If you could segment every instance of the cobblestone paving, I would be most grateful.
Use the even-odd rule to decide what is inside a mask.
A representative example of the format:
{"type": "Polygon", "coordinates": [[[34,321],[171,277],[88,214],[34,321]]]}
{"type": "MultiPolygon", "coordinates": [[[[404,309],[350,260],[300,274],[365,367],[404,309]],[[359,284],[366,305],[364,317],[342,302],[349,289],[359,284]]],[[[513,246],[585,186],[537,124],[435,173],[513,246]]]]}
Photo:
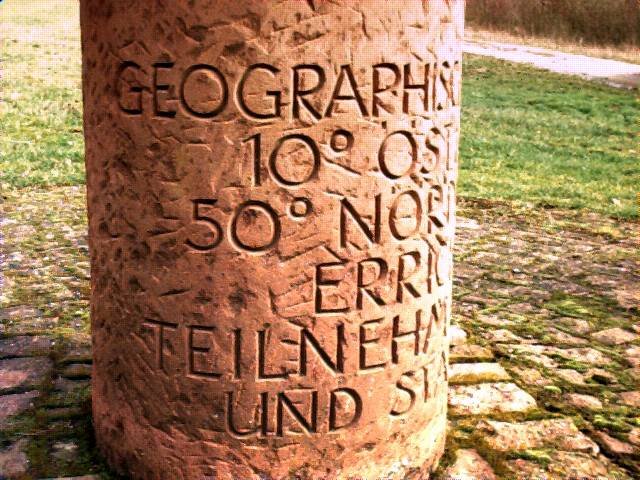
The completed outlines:
{"type": "MultiPolygon", "coordinates": [[[[454,326],[451,330],[450,403],[448,446],[438,477],[477,479],[582,478],[632,479],[640,477],[640,321],[638,309],[640,225],[577,212],[528,208],[490,202],[465,200],[459,208],[454,289],[454,326]]],[[[5,193],[0,229],[3,236],[0,302],[0,479],[32,479],[61,477],[113,478],[94,451],[90,418],[91,357],[88,314],[89,270],[83,186],[5,193]]]]}

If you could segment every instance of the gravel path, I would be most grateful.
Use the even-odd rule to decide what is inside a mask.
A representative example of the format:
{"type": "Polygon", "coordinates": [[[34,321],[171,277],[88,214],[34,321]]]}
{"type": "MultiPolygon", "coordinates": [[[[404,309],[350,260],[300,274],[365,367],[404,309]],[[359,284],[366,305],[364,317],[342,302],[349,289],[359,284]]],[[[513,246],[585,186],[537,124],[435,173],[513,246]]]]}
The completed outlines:
{"type": "Polygon", "coordinates": [[[614,87],[631,89],[640,87],[640,65],[614,60],[591,57],[583,55],[573,54],[548,49],[508,43],[477,41],[465,41],[463,49],[465,53],[487,56],[514,62],[531,64],[539,68],[559,73],[577,75],[592,80],[602,81],[614,87]]]}

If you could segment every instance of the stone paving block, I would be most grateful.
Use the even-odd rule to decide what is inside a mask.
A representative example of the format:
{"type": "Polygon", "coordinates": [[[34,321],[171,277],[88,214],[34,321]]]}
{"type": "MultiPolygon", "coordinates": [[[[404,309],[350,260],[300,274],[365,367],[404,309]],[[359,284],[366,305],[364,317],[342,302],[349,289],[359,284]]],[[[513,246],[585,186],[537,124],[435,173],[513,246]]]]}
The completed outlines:
{"type": "Polygon", "coordinates": [[[611,359],[596,349],[588,347],[584,347],[582,348],[570,348],[566,349],[560,348],[551,348],[550,352],[561,356],[568,359],[599,366],[611,364],[611,359]]]}
{"type": "Polygon", "coordinates": [[[8,480],[23,479],[29,467],[29,462],[25,450],[27,445],[27,441],[22,439],[2,450],[0,450],[0,478],[5,478],[8,480]]]}
{"type": "Polygon", "coordinates": [[[472,360],[479,361],[493,360],[494,356],[493,352],[489,349],[478,345],[470,344],[464,344],[462,345],[457,345],[452,347],[450,351],[449,358],[452,363],[472,360]]]}
{"type": "Polygon", "coordinates": [[[560,450],[586,452],[596,456],[599,451],[597,444],[584,434],[579,431],[571,419],[563,418],[559,419],[548,419],[515,423],[487,420],[481,422],[477,427],[488,433],[484,440],[491,449],[504,452],[543,448],[547,447],[560,450]]]}
{"type": "Polygon", "coordinates": [[[557,368],[558,366],[556,361],[545,354],[547,351],[545,346],[539,345],[502,344],[500,343],[494,347],[496,350],[504,355],[512,357],[515,355],[522,355],[528,360],[548,368],[557,368]]]}
{"type": "Polygon", "coordinates": [[[522,342],[524,339],[507,329],[498,329],[486,333],[484,336],[487,340],[496,343],[522,342]]]}
{"type": "Polygon", "coordinates": [[[623,473],[615,477],[611,477],[610,462],[601,455],[595,458],[583,453],[552,451],[548,453],[551,460],[546,468],[537,462],[521,459],[507,461],[507,467],[515,476],[505,476],[510,480],[614,480],[625,480],[630,478],[623,473]]]}
{"type": "Polygon", "coordinates": [[[36,357],[30,357],[26,358],[17,358],[0,360],[0,392],[7,391],[11,391],[15,389],[25,389],[37,387],[47,380],[51,372],[53,366],[50,358],[36,357]]]}
{"type": "Polygon", "coordinates": [[[58,325],[59,318],[55,317],[53,318],[37,317],[32,318],[28,318],[10,321],[5,324],[6,330],[3,332],[8,335],[15,335],[19,336],[24,335],[43,335],[50,331],[58,325]]]}
{"type": "Polygon", "coordinates": [[[494,413],[521,412],[529,410],[536,407],[536,401],[532,396],[513,383],[485,383],[476,385],[454,385],[449,387],[449,410],[452,415],[481,415],[494,413]]]}
{"type": "Polygon", "coordinates": [[[540,371],[534,368],[520,367],[514,367],[510,369],[512,373],[518,376],[524,384],[529,385],[544,386],[553,384],[552,380],[541,374],[540,371]]]}
{"type": "Polygon", "coordinates": [[[550,328],[549,331],[551,337],[556,344],[562,344],[575,346],[580,345],[585,345],[589,343],[586,339],[579,337],[571,335],[562,331],[556,329],[550,328]]]}
{"type": "Polygon", "coordinates": [[[555,373],[558,377],[565,381],[574,385],[586,385],[585,376],[581,373],[575,370],[571,369],[558,369],[555,373]]]}
{"type": "Polygon", "coordinates": [[[448,333],[449,335],[449,342],[450,346],[454,346],[464,344],[467,338],[467,333],[463,329],[456,325],[452,325],[449,329],[448,333]]]}
{"type": "Polygon", "coordinates": [[[90,347],[84,347],[82,348],[75,348],[62,357],[60,361],[61,364],[74,363],[92,363],[92,352],[90,347]]]}
{"type": "Polygon", "coordinates": [[[640,446],[640,429],[639,427],[635,427],[628,433],[627,437],[629,442],[636,446],[640,446]]]}
{"type": "Polygon", "coordinates": [[[579,334],[586,334],[592,331],[592,328],[590,324],[587,320],[578,319],[570,317],[560,317],[553,321],[564,326],[571,331],[573,331],[579,334]]]}
{"type": "Polygon", "coordinates": [[[17,306],[1,309],[0,310],[0,320],[12,320],[17,321],[27,318],[32,318],[41,316],[43,313],[37,308],[26,305],[19,305],[17,306]]]}
{"type": "Polygon", "coordinates": [[[64,378],[73,379],[82,379],[89,378],[92,373],[92,364],[77,363],[73,363],[66,366],[61,373],[64,378]]]}
{"type": "Polygon", "coordinates": [[[635,368],[640,368],[640,347],[633,347],[629,348],[625,350],[625,358],[630,365],[635,368]]]}
{"type": "Polygon", "coordinates": [[[623,392],[619,393],[620,402],[631,407],[640,408],[640,391],[629,391],[627,392],[623,392]]]}
{"type": "Polygon", "coordinates": [[[60,360],[60,364],[75,363],[91,363],[93,359],[92,354],[91,341],[90,337],[78,336],[67,345],[65,347],[62,358],[60,360]]]}
{"type": "Polygon", "coordinates": [[[17,415],[33,406],[33,400],[39,396],[39,391],[32,391],[24,393],[5,395],[0,395],[0,428],[5,425],[7,420],[11,417],[17,415]]]}
{"type": "Polygon", "coordinates": [[[628,331],[617,327],[593,333],[591,335],[592,338],[604,344],[609,345],[619,345],[631,342],[639,338],[637,334],[628,331]]]}
{"type": "Polygon", "coordinates": [[[450,384],[463,383],[497,382],[496,381],[510,380],[510,376],[500,364],[496,363],[486,363],[458,363],[450,365],[449,372],[449,380],[450,384]]]}
{"type": "Polygon", "coordinates": [[[602,448],[604,452],[614,456],[630,455],[635,452],[635,448],[630,444],[615,438],[602,431],[598,431],[594,433],[594,437],[602,448]]]}
{"type": "Polygon", "coordinates": [[[54,381],[54,391],[59,392],[63,392],[66,394],[68,394],[90,386],[90,379],[81,379],[75,380],[62,377],[57,377],[54,381]]]}
{"type": "Polygon", "coordinates": [[[640,381],[640,367],[636,367],[638,368],[633,368],[627,369],[626,368],[625,373],[632,377],[634,379],[638,381],[640,381]]]}
{"type": "Polygon", "coordinates": [[[486,325],[499,327],[511,325],[514,323],[510,320],[501,318],[495,315],[479,314],[477,319],[482,323],[486,325]]]}
{"type": "Polygon", "coordinates": [[[606,385],[619,383],[616,376],[610,372],[606,370],[598,368],[593,368],[586,370],[584,377],[595,382],[606,385]]]}
{"type": "Polygon", "coordinates": [[[49,354],[50,350],[54,343],[52,339],[44,336],[17,336],[0,339],[0,358],[35,356],[45,356],[49,354]]]}
{"type": "Polygon", "coordinates": [[[67,462],[72,462],[77,459],[78,445],[74,442],[63,442],[59,441],[54,443],[51,450],[51,456],[59,460],[67,462]]]}
{"type": "Polygon", "coordinates": [[[594,410],[601,410],[603,406],[602,402],[597,398],[593,396],[584,394],[572,393],[566,393],[563,398],[566,402],[571,405],[579,409],[594,410]]]}
{"type": "Polygon", "coordinates": [[[455,463],[447,468],[441,480],[496,480],[496,476],[493,470],[486,460],[474,449],[460,449],[455,452],[455,463]]]}
{"type": "Polygon", "coordinates": [[[477,220],[468,218],[458,217],[456,219],[456,228],[474,230],[479,230],[480,226],[477,220]]]}
{"type": "Polygon", "coordinates": [[[590,347],[568,348],[563,348],[545,345],[530,345],[510,344],[502,347],[505,352],[510,353],[536,355],[556,355],[568,359],[596,366],[601,366],[611,364],[611,359],[598,350],[590,347]]]}

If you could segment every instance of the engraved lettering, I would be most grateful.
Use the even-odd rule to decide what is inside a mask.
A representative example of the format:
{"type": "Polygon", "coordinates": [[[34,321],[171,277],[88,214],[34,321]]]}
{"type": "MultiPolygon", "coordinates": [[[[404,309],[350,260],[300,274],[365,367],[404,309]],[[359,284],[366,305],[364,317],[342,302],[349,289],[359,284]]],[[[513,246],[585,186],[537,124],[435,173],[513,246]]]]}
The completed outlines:
{"type": "Polygon", "coordinates": [[[418,151],[416,142],[413,136],[410,132],[400,130],[391,133],[383,140],[378,153],[378,164],[382,173],[388,178],[394,180],[410,173],[416,163],[418,151]],[[404,138],[408,144],[410,149],[410,156],[409,161],[399,161],[399,149],[395,139],[400,139],[404,138]],[[393,141],[396,148],[394,150],[396,154],[392,156],[392,164],[406,165],[404,169],[398,172],[391,171],[387,162],[387,150],[393,141]]]}
{"type": "Polygon", "coordinates": [[[433,110],[432,97],[435,86],[435,84],[432,80],[431,66],[428,64],[424,64],[424,77],[423,82],[418,84],[412,83],[411,64],[405,64],[403,71],[403,86],[404,90],[403,95],[403,104],[402,109],[403,113],[408,114],[410,113],[409,103],[410,99],[410,90],[416,90],[422,92],[423,102],[423,110],[428,111],[433,110]]]}
{"type": "MultiPolygon", "coordinates": [[[[278,393],[277,398],[277,408],[276,413],[277,419],[276,426],[276,432],[278,436],[284,436],[284,411],[287,410],[289,414],[303,429],[304,433],[308,434],[315,433],[317,429],[318,401],[318,391],[311,391],[311,399],[310,418],[306,419],[297,407],[292,400],[283,392],[278,393]]],[[[295,434],[298,432],[289,431],[286,433],[295,434]]],[[[305,390],[300,391],[305,392],[305,390]]]]}
{"type": "Polygon", "coordinates": [[[382,105],[383,110],[388,110],[378,95],[382,93],[391,90],[392,95],[397,95],[396,88],[400,85],[401,75],[400,70],[397,65],[390,63],[381,63],[373,66],[372,104],[372,114],[375,118],[379,116],[379,110],[382,105]],[[381,86],[381,70],[386,70],[392,73],[394,77],[393,81],[385,86],[381,86]]]}
{"type": "MultiPolygon", "coordinates": [[[[219,69],[211,65],[203,64],[197,64],[190,67],[184,72],[180,87],[180,98],[182,106],[186,111],[197,118],[206,119],[210,119],[215,117],[223,111],[227,105],[229,93],[228,85],[224,76],[219,69]],[[214,105],[207,110],[202,109],[198,109],[187,101],[186,86],[192,76],[197,73],[204,74],[210,74],[217,84],[220,91],[220,98],[217,102],[213,101],[214,105]]],[[[211,99],[202,103],[212,103],[211,99]]]]}
{"type": "Polygon", "coordinates": [[[369,327],[375,327],[380,325],[384,318],[377,318],[379,319],[370,320],[365,322],[360,326],[359,333],[359,369],[366,371],[378,370],[384,367],[387,363],[386,361],[382,362],[374,363],[369,364],[367,360],[367,353],[370,349],[375,348],[373,345],[377,345],[381,338],[379,336],[373,337],[369,337],[367,334],[369,327]]]}
{"type": "Polygon", "coordinates": [[[292,115],[294,120],[300,119],[300,105],[303,105],[308,112],[317,120],[322,119],[322,114],[315,109],[305,97],[315,93],[322,89],[326,81],[326,76],[324,70],[319,65],[305,64],[294,66],[293,69],[292,109],[292,115]],[[302,84],[303,80],[302,71],[312,72],[316,75],[317,83],[313,86],[309,88],[304,88],[302,84]]]}
{"type": "MultiPolygon", "coordinates": [[[[389,226],[392,236],[397,240],[404,240],[411,237],[420,231],[422,219],[422,202],[418,193],[414,190],[408,190],[397,195],[392,204],[389,213],[389,226]],[[414,221],[414,225],[412,229],[406,233],[402,233],[398,227],[399,220],[398,217],[398,210],[401,203],[404,198],[410,198],[414,205],[414,213],[411,215],[403,215],[403,217],[413,217],[414,221]]],[[[404,218],[402,218],[402,223],[404,224],[404,218]]]]}
{"type": "Polygon", "coordinates": [[[356,390],[349,388],[340,388],[332,391],[330,395],[329,414],[329,431],[333,432],[351,427],[357,424],[362,414],[363,404],[361,397],[356,390]],[[353,402],[353,409],[350,419],[340,418],[348,415],[349,411],[340,412],[340,404],[346,404],[349,399],[353,402]],[[340,402],[340,397],[344,398],[340,402]],[[338,420],[342,420],[341,424],[338,420]]]}
{"type": "Polygon", "coordinates": [[[411,284],[408,280],[411,276],[418,272],[421,264],[421,257],[419,251],[413,251],[401,255],[399,258],[398,267],[398,271],[396,287],[396,298],[397,302],[402,303],[404,298],[404,290],[406,289],[415,298],[419,298],[421,295],[414,285],[411,284]],[[406,269],[408,259],[410,259],[413,266],[410,271],[406,269]]]}
{"type": "Polygon", "coordinates": [[[133,101],[129,100],[133,106],[129,107],[125,106],[123,102],[124,100],[122,92],[122,84],[124,81],[125,74],[128,72],[133,72],[138,73],[141,69],[140,65],[131,61],[127,61],[122,63],[118,71],[118,85],[117,89],[119,93],[119,101],[118,103],[122,111],[131,115],[139,115],[143,113],[142,96],[143,87],[136,82],[136,85],[130,86],[127,93],[128,93],[127,98],[133,97],[133,101]]]}
{"type": "MultiPolygon", "coordinates": [[[[279,139],[270,156],[269,163],[269,167],[272,175],[278,182],[285,186],[298,186],[308,181],[316,176],[320,165],[320,152],[315,142],[309,136],[302,134],[289,134],[279,139]],[[278,158],[280,151],[287,143],[297,143],[302,144],[304,149],[308,150],[311,154],[311,169],[303,178],[298,180],[287,178],[282,174],[282,170],[278,168],[278,158]]],[[[286,157],[294,157],[294,152],[297,161],[294,163],[300,163],[298,157],[299,148],[286,157]]],[[[291,165],[287,170],[292,170],[291,165]]]]}
{"type": "Polygon", "coordinates": [[[385,305],[385,302],[380,295],[377,294],[371,287],[381,279],[385,278],[387,276],[388,270],[387,262],[381,258],[370,258],[358,262],[357,269],[357,287],[356,306],[359,310],[363,308],[363,300],[365,292],[369,298],[379,306],[385,305]],[[372,265],[377,271],[376,276],[371,280],[365,283],[364,277],[366,265],[372,265]]]}
{"type": "Polygon", "coordinates": [[[274,247],[279,241],[281,233],[281,225],[278,215],[268,203],[254,200],[250,200],[242,203],[237,207],[231,219],[230,228],[229,232],[231,243],[239,249],[254,253],[262,253],[267,251],[274,247]],[[268,220],[270,233],[266,240],[263,238],[259,238],[266,228],[255,227],[258,222],[259,213],[268,220]],[[241,231],[243,236],[248,238],[241,239],[241,231]]]}
{"type": "Polygon", "coordinates": [[[204,244],[197,243],[190,239],[185,240],[187,245],[196,250],[204,252],[212,250],[219,245],[223,238],[223,233],[222,228],[218,222],[214,219],[201,213],[200,208],[205,206],[212,207],[216,204],[217,199],[196,199],[191,201],[193,202],[193,220],[199,222],[207,226],[213,234],[213,239],[209,244],[204,244]]]}
{"type": "Polygon", "coordinates": [[[266,366],[268,362],[266,358],[267,344],[269,340],[268,337],[268,332],[265,330],[258,330],[258,374],[257,376],[258,380],[287,379],[288,375],[284,368],[281,368],[281,373],[266,373],[266,366]]]}
{"type": "Polygon", "coordinates": [[[233,349],[234,355],[233,359],[234,373],[234,379],[240,379],[242,372],[242,329],[233,329],[233,349]]]}
{"type": "Polygon", "coordinates": [[[363,117],[367,117],[368,115],[364,102],[358,90],[357,82],[351,69],[350,65],[342,65],[330,100],[325,113],[325,117],[329,118],[332,116],[332,112],[336,100],[343,101],[355,101],[359,109],[360,113],[363,117]],[[352,94],[340,94],[345,77],[347,80],[352,93],[352,94]]]}
{"type": "Polygon", "coordinates": [[[178,327],[178,324],[171,323],[148,319],[142,325],[154,329],[155,343],[155,353],[156,365],[158,369],[166,373],[164,367],[165,332],[165,330],[171,330],[176,331],[178,327]]]}
{"type": "Polygon", "coordinates": [[[374,197],[374,210],[373,229],[363,220],[362,216],[358,213],[353,205],[345,198],[341,199],[340,204],[340,224],[339,228],[340,234],[340,246],[345,249],[347,242],[347,213],[352,218],[369,241],[373,244],[380,243],[381,227],[381,195],[377,193],[374,197]]]}
{"type": "Polygon", "coordinates": [[[319,314],[324,313],[339,313],[348,311],[349,309],[348,305],[344,306],[335,306],[333,307],[325,306],[323,301],[324,297],[324,293],[323,287],[331,287],[335,288],[342,280],[325,278],[323,274],[326,273],[322,270],[333,270],[337,268],[344,269],[344,264],[340,262],[331,262],[329,263],[323,263],[315,265],[315,282],[314,297],[315,313],[319,314]]]}
{"type": "Polygon", "coordinates": [[[173,68],[174,64],[173,62],[158,62],[153,64],[153,95],[154,115],[159,117],[172,118],[176,116],[176,111],[165,105],[163,107],[159,92],[169,92],[171,85],[164,83],[159,83],[159,70],[169,70],[173,68]]]}
{"type": "Polygon", "coordinates": [[[187,333],[188,371],[187,369],[188,375],[192,375],[195,377],[212,378],[216,379],[221,377],[223,374],[213,371],[207,371],[199,369],[196,365],[196,360],[195,355],[199,354],[203,356],[211,351],[211,348],[194,345],[194,332],[205,332],[210,335],[214,332],[214,327],[196,326],[190,326],[187,328],[188,334],[187,333]]]}
{"type": "Polygon", "coordinates": [[[272,110],[265,112],[258,112],[250,108],[247,104],[245,96],[245,85],[252,73],[260,71],[267,72],[273,77],[281,71],[274,66],[264,63],[259,63],[250,66],[246,69],[238,84],[236,99],[240,110],[250,118],[260,120],[277,118],[281,116],[282,94],[279,90],[267,90],[264,94],[272,99],[272,110]]]}
{"type": "Polygon", "coordinates": [[[422,310],[416,310],[415,317],[414,329],[404,332],[400,331],[400,316],[398,315],[394,316],[393,321],[392,346],[392,363],[398,364],[400,360],[399,347],[399,343],[405,341],[413,339],[414,349],[414,355],[418,356],[420,352],[420,342],[421,320],[422,310]]]}
{"type": "Polygon", "coordinates": [[[344,324],[338,324],[336,330],[336,347],[335,362],[318,341],[311,333],[308,329],[302,329],[300,333],[300,353],[299,358],[301,375],[307,375],[307,345],[310,345],[317,355],[322,361],[329,371],[335,374],[340,373],[344,373],[344,345],[345,341],[344,328],[344,324]]]}
{"type": "Polygon", "coordinates": [[[395,403],[390,413],[394,417],[402,416],[406,414],[414,407],[417,395],[411,385],[413,382],[413,372],[406,372],[400,377],[395,386],[397,395],[401,393],[406,397],[404,403],[401,398],[396,397],[395,403]],[[397,407],[398,403],[402,404],[403,403],[407,404],[404,409],[397,407]],[[408,395],[408,403],[406,400],[408,395]]]}
{"type": "Polygon", "coordinates": [[[252,143],[253,145],[252,149],[253,155],[252,163],[253,171],[253,186],[261,186],[261,134],[259,133],[247,138],[242,141],[244,143],[252,143]]]}
{"type": "MultiPolygon", "coordinates": [[[[227,400],[226,405],[226,430],[239,438],[245,438],[256,434],[261,429],[260,425],[250,428],[252,427],[243,428],[237,427],[234,418],[234,408],[237,404],[234,400],[234,392],[231,391],[226,393],[227,400]]],[[[261,398],[261,408],[265,416],[267,413],[267,408],[266,395],[261,398]]]]}

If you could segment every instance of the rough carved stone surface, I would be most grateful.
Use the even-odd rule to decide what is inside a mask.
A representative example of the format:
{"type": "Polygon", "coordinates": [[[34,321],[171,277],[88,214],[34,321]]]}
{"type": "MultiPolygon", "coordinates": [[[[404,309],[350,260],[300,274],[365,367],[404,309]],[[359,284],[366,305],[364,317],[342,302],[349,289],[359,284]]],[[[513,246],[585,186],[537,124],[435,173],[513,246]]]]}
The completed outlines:
{"type": "Polygon", "coordinates": [[[135,479],[400,477],[433,469],[443,450],[446,418],[448,335],[451,304],[451,271],[459,126],[463,0],[385,1],[162,1],[81,1],[88,201],[92,265],[93,405],[97,442],[112,465],[135,479]]]}

